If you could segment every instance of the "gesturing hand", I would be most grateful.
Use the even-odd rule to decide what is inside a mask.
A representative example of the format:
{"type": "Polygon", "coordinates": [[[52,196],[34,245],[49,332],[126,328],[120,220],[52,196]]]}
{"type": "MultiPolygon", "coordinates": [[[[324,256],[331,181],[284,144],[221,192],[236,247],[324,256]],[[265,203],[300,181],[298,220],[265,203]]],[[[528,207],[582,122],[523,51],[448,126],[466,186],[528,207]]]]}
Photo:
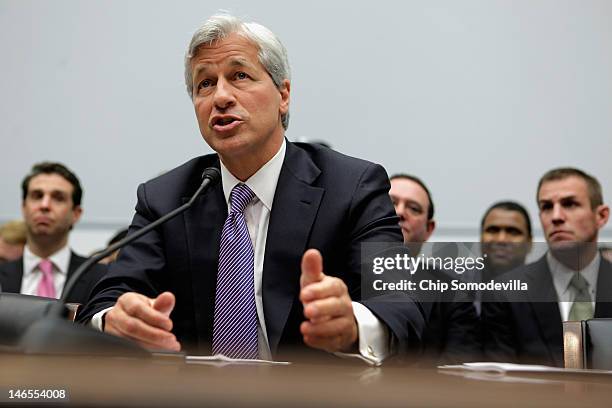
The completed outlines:
{"type": "Polygon", "coordinates": [[[133,292],[129,292],[120,296],[112,309],[106,313],[104,331],[122,337],[130,339],[149,349],[179,351],[181,347],[175,336],[171,332],[173,324],[169,316],[175,304],[175,296],[169,292],[164,292],[154,299],[149,298],[143,295],[133,292]]]}
{"type": "Polygon", "coordinates": [[[323,260],[319,251],[315,249],[308,249],[302,257],[300,284],[300,299],[303,304],[305,316],[307,320],[302,323],[300,329],[305,343],[314,348],[325,350],[329,352],[348,351],[355,345],[358,339],[358,329],[354,315],[351,301],[346,284],[339,278],[328,276],[323,273],[323,260]]]}

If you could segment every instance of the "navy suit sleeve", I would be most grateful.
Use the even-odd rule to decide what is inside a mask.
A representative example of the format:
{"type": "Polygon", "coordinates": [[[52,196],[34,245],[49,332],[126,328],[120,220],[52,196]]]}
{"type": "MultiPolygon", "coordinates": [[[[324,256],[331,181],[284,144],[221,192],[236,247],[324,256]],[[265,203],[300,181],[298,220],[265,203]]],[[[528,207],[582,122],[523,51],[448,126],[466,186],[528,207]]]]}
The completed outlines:
{"type": "Polygon", "coordinates": [[[516,334],[517,329],[514,325],[512,309],[510,302],[490,301],[482,303],[482,318],[484,342],[484,352],[485,358],[489,361],[514,362],[518,362],[516,334]]]}
{"type": "MultiPolygon", "coordinates": [[[[380,165],[370,164],[363,173],[355,189],[349,217],[352,226],[351,249],[351,269],[361,276],[362,270],[362,244],[370,242],[392,242],[401,243],[403,240],[394,209],[388,194],[390,186],[385,170],[380,165]]],[[[360,301],[377,316],[390,330],[393,336],[397,351],[401,355],[420,349],[425,323],[420,305],[408,295],[402,293],[394,295],[386,295],[360,301]]],[[[359,299],[361,294],[352,292],[350,296],[354,299],[359,299]]]]}
{"type": "MultiPolygon", "coordinates": [[[[77,317],[79,322],[88,322],[98,312],[114,305],[118,297],[127,292],[137,292],[153,298],[158,295],[157,282],[161,281],[165,263],[162,239],[159,231],[153,230],[120,251],[118,262],[110,263],[108,271],[93,289],[90,300],[77,317]]],[[[145,184],[141,184],[138,188],[137,195],[138,199],[135,214],[129,232],[131,234],[140,229],[159,217],[148,207],[145,184]]]]}

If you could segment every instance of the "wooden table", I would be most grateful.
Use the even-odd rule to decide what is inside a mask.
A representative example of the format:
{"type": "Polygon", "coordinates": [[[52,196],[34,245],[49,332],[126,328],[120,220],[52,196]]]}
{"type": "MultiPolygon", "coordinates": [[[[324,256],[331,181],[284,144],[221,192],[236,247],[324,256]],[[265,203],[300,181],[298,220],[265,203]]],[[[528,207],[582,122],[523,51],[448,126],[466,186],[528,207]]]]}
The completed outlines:
{"type": "Polygon", "coordinates": [[[588,407],[592,406],[607,407],[612,406],[612,378],[605,376],[568,375],[536,375],[516,377],[467,376],[446,374],[434,369],[421,369],[399,366],[372,368],[357,364],[337,364],[297,363],[287,366],[232,366],[218,367],[185,363],[182,359],[173,358],[148,360],[105,358],[26,356],[0,353],[0,389],[5,395],[0,396],[0,401],[6,401],[7,389],[67,389],[71,405],[86,406],[150,407],[215,406],[303,407],[403,407],[407,406],[428,407],[588,407]]]}

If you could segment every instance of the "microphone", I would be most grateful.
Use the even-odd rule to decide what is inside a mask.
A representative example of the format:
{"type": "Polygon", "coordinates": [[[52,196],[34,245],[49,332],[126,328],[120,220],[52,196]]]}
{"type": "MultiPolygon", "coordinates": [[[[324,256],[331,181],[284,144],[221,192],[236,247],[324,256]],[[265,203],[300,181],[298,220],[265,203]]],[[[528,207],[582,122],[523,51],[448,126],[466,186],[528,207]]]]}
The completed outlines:
{"type": "Polygon", "coordinates": [[[48,312],[51,315],[61,316],[65,311],[62,304],[66,302],[72,290],[84,272],[88,270],[102,259],[125,246],[159,226],[190,208],[198,196],[219,181],[221,177],[220,172],[216,167],[208,167],[203,171],[201,184],[189,201],[176,209],[164,215],[154,222],[135,232],[125,237],[121,240],[111,245],[101,252],[91,257],[78,268],[65,286],[61,298],[61,304],[57,304],[50,308],[48,312]]]}
{"type": "Polygon", "coordinates": [[[103,355],[148,357],[150,353],[131,341],[70,322],[64,318],[66,311],[65,304],[79,278],[100,260],[144,235],[164,223],[189,209],[193,204],[198,196],[217,183],[221,177],[219,169],[215,167],[208,167],[203,171],[201,184],[188,202],[166,214],[150,224],[129,235],[108,247],[103,251],[91,257],[79,267],[65,285],[60,301],[54,302],[39,319],[32,323],[21,338],[20,345],[21,350],[27,353],[44,354],[103,355]]]}

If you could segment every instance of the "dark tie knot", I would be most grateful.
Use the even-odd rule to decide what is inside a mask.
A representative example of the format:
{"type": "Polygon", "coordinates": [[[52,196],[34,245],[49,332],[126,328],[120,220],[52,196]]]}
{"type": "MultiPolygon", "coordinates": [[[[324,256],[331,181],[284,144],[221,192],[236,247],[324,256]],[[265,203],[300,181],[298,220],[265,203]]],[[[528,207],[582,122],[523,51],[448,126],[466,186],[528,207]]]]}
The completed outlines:
{"type": "Polygon", "coordinates": [[[245,184],[240,183],[235,186],[232,191],[230,195],[231,213],[243,213],[247,205],[252,201],[255,196],[254,192],[245,184]]]}
{"type": "Polygon", "coordinates": [[[574,287],[578,293],[583,292],[587,292],[589,285],[585,278],[579,273],[574,273],[574,275],[571,280],[570,282],[570,286],[574,287]]]}

